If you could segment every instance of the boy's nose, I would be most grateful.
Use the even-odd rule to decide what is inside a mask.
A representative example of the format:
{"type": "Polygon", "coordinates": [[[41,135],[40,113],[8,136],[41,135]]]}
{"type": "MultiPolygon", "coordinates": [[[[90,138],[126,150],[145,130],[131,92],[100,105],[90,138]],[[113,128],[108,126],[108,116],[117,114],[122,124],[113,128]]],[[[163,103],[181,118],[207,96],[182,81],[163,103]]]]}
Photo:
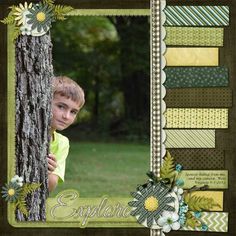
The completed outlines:
{"type": "Polygon", "coordinates": [[[65,112],[67,111],[63,112],[63,118],[65,119],[69,119],[70,115],[70,112],[65,112]]]}

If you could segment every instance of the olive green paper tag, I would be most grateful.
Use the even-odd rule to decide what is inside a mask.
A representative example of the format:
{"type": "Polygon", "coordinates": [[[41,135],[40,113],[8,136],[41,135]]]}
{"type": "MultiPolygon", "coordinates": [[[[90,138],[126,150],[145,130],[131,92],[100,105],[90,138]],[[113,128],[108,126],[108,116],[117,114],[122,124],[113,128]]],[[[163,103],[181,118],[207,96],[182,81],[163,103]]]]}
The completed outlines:
{"type": "Polygon", "coordinates": [[[206,185],[211,189],[227,189],[228,187],[228,171],[226,170],[185,170],[187,171],[183,171],[179,174],[178,179],[182,179],[184,182],[183,188],[185,189],[189,189],[193,187],[194,186],[201,187],[205,185],[206,185]]]}
{"type": "Polygon", "coordinates": [[[55,198],[47,198],[47,222],[61,223],[64,222],[76,223],[78,227],[108,227],[112,225],[114,227],[137,227],[138,225],[135,218],[130,215],[131,207],[127,205],[131,199],[127,198],[113,198],[105,196],[98,198],[80,198],[79,193],[75,190],[71,189],[60,192],[55,198]]]}

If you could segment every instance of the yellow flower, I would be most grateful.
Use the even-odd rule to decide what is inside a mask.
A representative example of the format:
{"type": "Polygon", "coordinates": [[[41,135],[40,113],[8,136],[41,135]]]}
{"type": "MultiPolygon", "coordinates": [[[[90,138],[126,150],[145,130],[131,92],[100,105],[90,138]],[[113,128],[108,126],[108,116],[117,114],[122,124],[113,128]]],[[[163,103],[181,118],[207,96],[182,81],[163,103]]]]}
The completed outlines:
{"type": "Polygon", "coordinates": [[[10,196],[14,196],[15,194],[15,190],[12,188],[11,187],[8,191],[8,195],[10,196]]]}
{"type": "Polygon", "coordinates": [[[29,6],[27,2],[25,2],[23,6],[20,2],[19,7],[15,7],[14,10],[16,11],[12,14],[16,16],[15,21],[19,21],[17,23],[17,25],[21,25],[23,23],[24,19],[24,15],[28,10],[28,9],[32,8],[32,3],[29,4],[29,6]]]}
{"type": "Polygon", "coordinates": [[[158,199],[156,197],[152,196],[149,197],[145,200],[144,205],[146,210],[151,212],[157,210],[158,206],[159,206],[158,199]]]}
{"type": "Polygon", "coordinates": [[[21,189],[21,187],[20,187],[15,183],[11,182],[8,184],[4,184],[6,185],[2,187],[2,189],[1,194],[2,192],[2,197],[5,198],[6,201],[12,202],[16,202],[18,200],[21,189]]]}
{"type": "Polygon", "coordinates": [[[37,12],[36,18],[39,22],[43,22],[46,18],[46,16],[44,12],[39,12],[38,14],[37,12]]]}

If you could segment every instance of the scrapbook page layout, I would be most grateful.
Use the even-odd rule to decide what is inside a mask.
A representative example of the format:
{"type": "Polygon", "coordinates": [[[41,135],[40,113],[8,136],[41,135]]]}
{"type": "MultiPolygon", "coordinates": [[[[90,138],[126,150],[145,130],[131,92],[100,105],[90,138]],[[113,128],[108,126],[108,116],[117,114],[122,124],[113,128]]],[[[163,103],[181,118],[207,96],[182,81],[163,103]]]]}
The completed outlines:
{"type": "Polygon", "coordinates": [[[154,236],[177,235],[232,235],[236,234],[235,219],[234,162],[236,133],[234,97],[236,86],[234,79],[236,71],[235,28],[234,18],[236,7],[232,1],[148,1],[116,3],[101,2],[101,6],[93,2],[43,0],[35,1],[3,2],[1,14],[1,30],[3,51],[0,66],[4,79],[1,90],[6,102],[1,104],[3,112],[0,123],[3,131],[2,159],[1,202],[1,220],[6,227],[0,228],[0,235],[10,233],[14,235],[20,231],[26,233],[43,231],[47,234],[53,232],[63,235],[73,233],[88,235],[150,235],[154,236]]]}

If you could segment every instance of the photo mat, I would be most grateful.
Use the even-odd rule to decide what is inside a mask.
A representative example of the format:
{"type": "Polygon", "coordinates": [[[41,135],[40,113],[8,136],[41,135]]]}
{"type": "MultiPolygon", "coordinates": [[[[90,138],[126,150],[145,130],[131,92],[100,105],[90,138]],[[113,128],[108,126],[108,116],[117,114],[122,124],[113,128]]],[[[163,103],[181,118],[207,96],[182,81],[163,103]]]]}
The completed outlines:
{"type": "MultiPolygon", "coordinates": [[[[55,198],[49,198],[47,206],[49,210],[47,210],[47,219],[46,223],[39,222],[30,224],[29,227],[78,227],[78,218],[84,217],[79,227],[112,227],[136,227],[141,227],[135,220],[133,217],[128,217],[127,213],[121,212],[122,209],[125,209],[127,204],[130,199],[120,198],[114,198],[105,197],[96,199],[92,198],[79,199],[79,193],[75,190],[68,189],[55,198]],[[89,208],[84,207],[82,210],[83,205],[87,206],[91,203],[96,202],[98,207],[106,201],[111,202],[112,206],[105,211],[105,219],[96,219],[96,217],[92,220],[87,221],[88,216],[86,216],[86,212],[89,208]],[[69,218],[66,212],[65,217],[61,217],[59,212],[55,217],[55,210],[58,206],[58,202],[65,197],[65,199],[69,197],[77,199],[80,203],[74,202],[69,210],[69,218]],[[120,211],[116,214],[124,214],[125,218],[120,217],[116,219],[111,213],[111,208],[115,208],[120,211]],[[80,211],[74,211],[75,207],[79,208],[81,203],[82,204],[80,211]]],[[[13,175],[14,177],[14,160],[10,157],[14,155],[14,127],[15,122],[14,113],[15,102],[14,93],[15,86],[14,77],[14,66],[9,66],[8,71],[8,99],[8,121],[10,125],[8,127],[8,153],[9,157],[8,159],[8,179],[10,180],[13,175]]],[[[108,15],[143,16],[150,16],[150,11],[148,10],[115,10],[109,9],[111,10],[75,10],[73,15],[108,15]]],[[[8,30],[8,65],[14,65],[14,44],[12,40],[12,35],[13,31],[9,25],[8,30]]],[[[8,205],[8,219],[11,225],[15,227],[28,227],[27,222],[16,222],[15,220],[14,211],[9,203],[8,205]]]]}

